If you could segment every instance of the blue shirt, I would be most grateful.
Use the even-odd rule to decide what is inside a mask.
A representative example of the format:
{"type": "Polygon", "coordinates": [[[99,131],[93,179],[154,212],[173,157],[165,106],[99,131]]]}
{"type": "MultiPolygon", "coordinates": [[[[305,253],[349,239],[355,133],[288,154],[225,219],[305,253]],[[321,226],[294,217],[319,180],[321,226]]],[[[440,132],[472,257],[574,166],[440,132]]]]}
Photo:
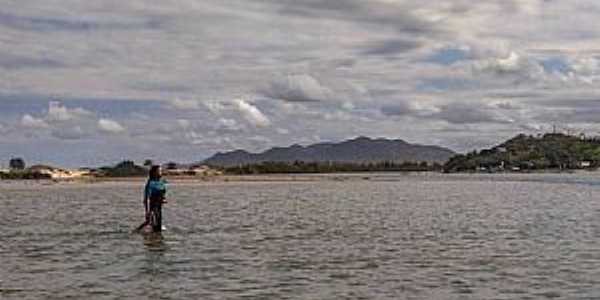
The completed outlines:
{"type": "Polygon", "coordinates": [[[148,180],[145,187],[144,194],[144,202],[148,199],[152,199],[156,197],[162,196],[166,193],[167,187],[167,183],[165,180],[161,179],[159,180],[148,180]]]}

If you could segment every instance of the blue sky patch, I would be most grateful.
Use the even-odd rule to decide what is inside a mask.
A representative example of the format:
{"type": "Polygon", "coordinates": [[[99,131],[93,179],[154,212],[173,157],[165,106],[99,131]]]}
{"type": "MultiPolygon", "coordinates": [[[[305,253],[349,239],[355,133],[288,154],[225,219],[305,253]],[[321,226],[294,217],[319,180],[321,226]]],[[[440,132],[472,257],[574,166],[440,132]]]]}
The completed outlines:
{"type": "Polygon", "coordinates": [[[551,57],[553,58],[549,58],[541,60],[540,63],[544,69],[546,73],[560,73],[565,74],[571,71],[572,69],[568,63],[569,62],[566,62],[564,58],[558,57],[551,57]]]}
{"type": "Polygon", "coordinates": [[[152,116],[163,110],[164,110],[164,102],[159,100],[146,99],[112,99],[90,98],[71,98],[36,95],[0,95],[0,116],[7,118],[18,119],[25,114],[39,115],[48,111],[50,101],[57,101],[68,108],[82,108],[102,116],[109,116],[117,118],[127,117],[132,113],[140,113],[152,116]]]}
{"type": "Polygon", "coordinates": [[[467,60],[469,57],[469,53],[465,50],[454,48],[446,48],[441,50],[440,50],[426,59],[426,61],[443,65],[451,65],[455,63],[463,60],[467,60]]]}

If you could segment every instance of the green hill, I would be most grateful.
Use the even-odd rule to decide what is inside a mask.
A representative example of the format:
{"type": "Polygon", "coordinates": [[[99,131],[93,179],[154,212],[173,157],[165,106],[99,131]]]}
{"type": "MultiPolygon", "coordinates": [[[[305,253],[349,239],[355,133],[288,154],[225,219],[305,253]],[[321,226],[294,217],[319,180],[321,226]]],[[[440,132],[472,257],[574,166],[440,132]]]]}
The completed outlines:
{"type": "Polygon", "coordinates": [[[562,134],[552,133],[537,137],[521,134],[493,148],[454,156],[444,165],[444,171],[449,173],[456,172],[466,172],[485,171],[489,172],[506,171],[521,171],[555,169],[562,170],[588,168],[597,168],[600,164],[600,139],[588,139],[580,137],[562,134]]]}
{"type": "Polygon", "coordinates": [[[148,171],[146,168],[137,165],[132,161],[125,160],[112,167],[103,167],[99,169],[97,173],[102,177],[140,177],[147,176],[148,171]]]}

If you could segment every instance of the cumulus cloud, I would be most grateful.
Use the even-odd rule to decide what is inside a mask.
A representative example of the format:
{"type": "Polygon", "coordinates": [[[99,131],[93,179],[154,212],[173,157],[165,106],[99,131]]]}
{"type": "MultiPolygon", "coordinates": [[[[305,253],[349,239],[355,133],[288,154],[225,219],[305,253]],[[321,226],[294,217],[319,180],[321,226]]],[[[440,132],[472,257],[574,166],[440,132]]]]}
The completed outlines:
{"type": "Polygon", "coordinates": [[[157,2],[122,1],[99,10],[94,1],[73,1],[66,7],[47,1],[13,1],[4,5],[0,14],[0,34],[5,42],[0,53],[0,68],[11,72],[0,72],[0,91],[9,95],[67,95],[73,98],[95,98],[94,105],[69,102],[43,107],[30,101],[26,110],[22,101],[1,101],[0,116],[15,137],[21,133],[47,134],[59,138],[108,138],[100,126],[100,116],[118,123],[131,138],[131,143],[149,151],[157,141],[174,140],[178,142],[161,148],[165,155],[202,155],[232,147],[259,147],[247,138],[264,135],[276,144],[293,144],[303,138],[317,135],[325,140],[342,139],[351,134],[380,135],[446,144],[492,142],[535,124],[554,122],[593,124],[599,114],[592,102],[574,101],[558,106],[559,96],[572,101],[585,92],[587,101],[600,98],[596,85],[600,77],[598,6],[593,0],[571,2],[534,0],[444,1],[347,0],[343,1],[293,0],[235,1],[181,1],[178,6],[157,2]],[[136,119],[120,108],[134,108],[118,99],[140,99],[140,113],[148,117],[136,119]],[[453,130],[435,136],[440,126],[453,130]],[[228,101],[241,96],[257,101],[228,101]],[[219,30],[207,30],[217,22],[219,30]],[[212,101],[197,100],[199,95],[212,101]]]}
{"type": "Polygon", "coordinates": [[[110,133],[114,134],[121,133],[125,131],[125,129],[122,125],[117,122],[113,120],[102,118],[98,120],[98,128],[102,131],[106,133],[110,133]]]}
{"type": "Polygon", "coordinates": [[[501,77],[497,79],[502,79],[506,77],[511,77],[518,80],[537,80],[543,78],[544,70],[540,64],[529,58],[512,51],[506,57],[492,58],[476,61],[473,65],[475,72],[479,74],[486,74],[501,77]]]}
{"type": "Polygon", "coordinates": [[[394,39],[380,42],[377,42],[373,44],[369,44],[361,53],[365,55],[381,56],[388,57],[393,57],[400,54],[413,50],[421,46],[421,43],[415,40],[404,40],[394,39]]]}
{"type": "Polygon", "coordinates": [[[74,140],[94,137],[101,133],[116,134],[125,132],[125,129],[118,121],[106,118],[99,118],[94,112],[78,107],[68,107],[57,101],[49,101],[48,108],[41,117],[35,117],[29,113],[25,113],[20,120],[18,125],[23,129],[30,133],[34,133],[38,136],[47,135],[59,139],[70,140],[74,140]]]}
{"type": "Polygon", "coordinates": [[[488,71],[500,73],[510,73],[517,72],[523,69],[527,65],[526,61],[519,55],[513,51],[506,57],[496,58],[484,61],[477,64],[476,65],[477,68],[484,71],[488,71]]]}
{"type": "Polygon", "coordinates": [[[498,123],[503,124],[512,123],[512,120],[500,114],[491,107],[483,104],[473,103],[456,102],[454,103],[446,104],[439,106],[437,112],[429,116],[430,118],[443,120],[449,123],[456,124],[466,124],[489,123],[498,123]]]}
{"type": "Polygon", "coordinates": [[[318,80],[311,76],[306,74],[299,75],[289,75],[283,78],[280,78],[272,82],[269,87],[261,91],[265,96],[275,99],[291,102],[315,102],[327,100],[332,92],[329,89],[322,86],[318,80]]]}
{"type": "Polygon", "coordinates": [[[237,99],[233,101],[235,102],[236,108],[248,122],[257,127],[267,127],[271,125],[271,122],[268,117],[261,112],[257,107],[247,102],[242,99],[237,99]]]}
{"type": "Polygon", "coordinates": [[[495,104],[495,107],[499,108],[499,109],[511,111],[519,110],[522,107],[517,106],[513,103],[504,101],[505,102],[499,102],[495,104]]]}
{"type": "Polygon", "coordinates": [[[70,140],[77,140],[85,138],[90,137],[91,133],[83,128],[79,124],[74,126],[63,126],[51,129],[51,135],[59,139],[70,140]]]}
{"type": "Polygon", "coordinates": [[[417,36],[430,34],[431,35],[438,33],[442,30],[434,23],[418,15],[415,11],[415,5],[407,2],[383,1],[379,1],[375,4],[368,2],[358,0],[338,1],[328,1],[307,0],[303,1],[284,1],[282,7],[279,13],[294,16],[315,19],[328,18],[355,24],[359,26],[382,28],[409,35],[417,36]]]}
{"type": "Polygon", "coordinates": [[[225,118],[219,118],[218,123],[218,131],[221,132],[229,133],[236,132],[243,130],[243,128],[235,119],[225,118]]]}
{"type": "Polygon", "coordinates": [[[182,110],[196,110],[200,108],[201,106],[199,101],[195,100],[186,100],[178,98],[173,98],[169,103],[170,107],[175,109],[182,110]]]}
{"type": "Polygon", "coordinates": [[[384,115],[389,116],[402,116],[409,115],[413,114],[416,110],[415,106],[410,102],[408,101],[396,101],[395,103],[382,106],[380,110],[384,115]]]}
{"type": "Polygon", "coordinates": [[[51,101],[48,106],[48,110],[39,118],[27,113],[22,116],[20,123],[21,128],[26,129],[32,134],[31,130],[36,130],[36,137],[40,134],[48,134],[53,137],[60,139],[72,140],[79,139],[91,136],[95,129],[94,123],[95,121],[93,113],[82,108],[68,108],[58,101],[51,101]]]}
{"type": "Polygon", "coordinates": [[[48,124],[45,120],[37,118],[34,117],[29,114],[24,114],[21,120],[21,124],[23,127],[35,129],[43,129],[50,128],[48,124]]]}
{"type": "Polygon", "coordinates": [[[283,128],[277,128],[276,131],[279,134],[283,135],[287,135],[291,132],[287,129],[283,128]]]}
{"type": "Polygon", "coordinates": [[[574,81],[586,84],[587,85],[592,85],[600,79],[600,58],[593,56],[585,56],[563,60],[565,61],[554,61],[553,67],[549,70],[563,81],[574,81]]]}
{"type": "Polygon", "coordinates": [[[212,113],[217,115],[221,113],[220,112],[226,109],[226,104],[223,103],[223,102],[212,100],[208,101],[206,101],[203,103],[206,108],[212,113]]]}
{"type": "Polygon", "coordinates": [[[57,101],[50,101],[47,116],[48,121],[53,122],[57,121],[60,122],[89,117],[93,115],[93,113],[82,108],[75,108],[71,109],[66,107],[57,101]]]}
{"type": "Polygon", "coordinates": [[[531,94],[537,90],[571,88],[585,88],[595,83],[600,77],[600,60],[594,55],[579,55],[575,57],[565,57],[565,53],[553,54],[519,53],[511,51],[505,56],[480,57],[471,64],[474,77],[483,88],[513,85],[527,86],[531,94]]]}

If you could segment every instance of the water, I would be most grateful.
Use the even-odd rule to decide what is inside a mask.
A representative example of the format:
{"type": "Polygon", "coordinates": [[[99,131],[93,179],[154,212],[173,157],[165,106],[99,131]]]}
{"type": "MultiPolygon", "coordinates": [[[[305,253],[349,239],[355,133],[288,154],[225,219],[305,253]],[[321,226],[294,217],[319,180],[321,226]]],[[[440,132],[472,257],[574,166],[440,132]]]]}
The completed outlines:
{"type": "Polygon", "coordinates": [[[600,175],[591,173],[558,175],[360,175],[341,180],[332,177],[319,182],[262,182],[176,183],[171,185],[170,200],[164,211],[167,230],[162,236],[130,233],[131,229],[143,221],[141,201],[142,182],[46,185],[29,183],[0,183],[0,298],[5,299],[297,299],[599,299],[600,293],[600,175]]]}

